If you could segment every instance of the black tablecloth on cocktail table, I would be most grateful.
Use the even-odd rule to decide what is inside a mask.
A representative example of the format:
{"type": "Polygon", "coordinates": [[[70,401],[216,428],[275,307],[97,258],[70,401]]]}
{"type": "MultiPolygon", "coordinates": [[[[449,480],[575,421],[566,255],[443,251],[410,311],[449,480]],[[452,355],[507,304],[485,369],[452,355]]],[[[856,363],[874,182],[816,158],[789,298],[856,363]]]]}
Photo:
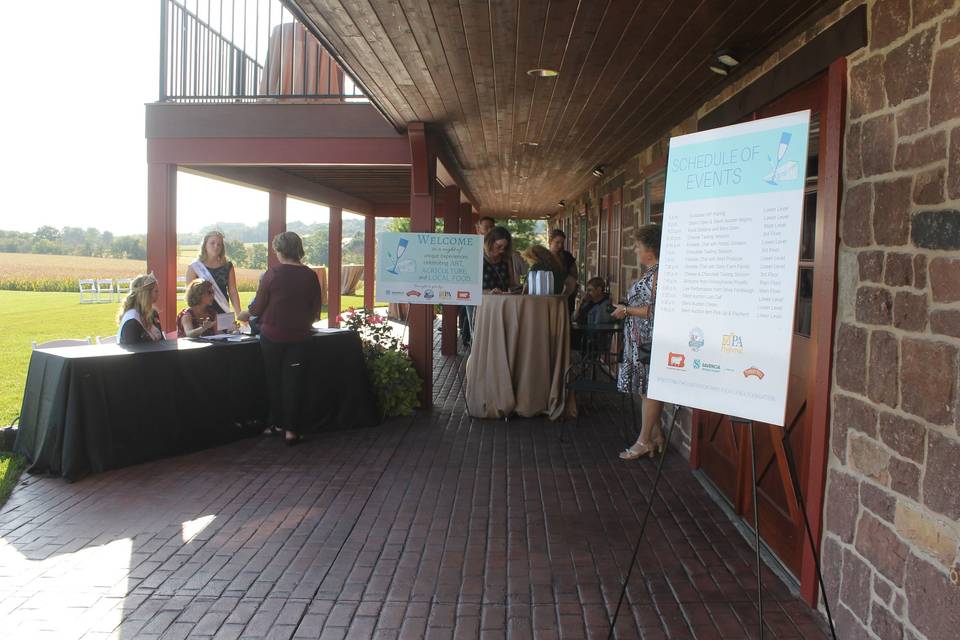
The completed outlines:
{"type": "MultiPolygon", "coordinates": [[[[230,442],[248,434],[239,424],[267,420],[268,406],[263,361],[257,339],[244,342],[217,343],[183,340],[128,347],[101,345],[34,350],[29,366],[15,450],[32,462],[30,472],[58,474],[72,481],[93,473],[230,442]]],[[[353,332],[333,332],[316,335],[310,341],[309,388],[304,415],[310,416],[310,430],[372,427],[378,422],[375,399],[367,378],[359,337],[353,332]]]]}

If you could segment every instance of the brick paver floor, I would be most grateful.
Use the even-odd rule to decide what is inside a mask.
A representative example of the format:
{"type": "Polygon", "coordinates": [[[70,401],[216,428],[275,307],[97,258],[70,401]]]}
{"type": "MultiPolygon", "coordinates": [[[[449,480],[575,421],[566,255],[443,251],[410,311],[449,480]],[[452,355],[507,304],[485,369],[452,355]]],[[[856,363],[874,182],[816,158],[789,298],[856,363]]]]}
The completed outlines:
{"type": "MultiPolygon", "coordinates": [[[[251,439],[211,450],[96,475],[72,485],[55,478],[26,478],[0,514],[0,634],[5,638],[411,638],[603,638],[622,582],[656,467],[649,460],[627,463],[615,457],[625,440],[615,404],[606,412],[598,405],[576,433],[560,442],[557,426],[545,420],[479,421],[465,416],[453,359],[436,358],[436,409],[370,429],[327,433],[290,449],[274,438],[251,439]]],[[[754,638],[757,618],[752,550],[701,487],[680,455],[669,454],[659,500],[617,627],[619,638],[754,638]]],[[[765,617],[771,638],[824,638],[820,618],[787,591],[773,574],[765,570],[765,617]]]]}

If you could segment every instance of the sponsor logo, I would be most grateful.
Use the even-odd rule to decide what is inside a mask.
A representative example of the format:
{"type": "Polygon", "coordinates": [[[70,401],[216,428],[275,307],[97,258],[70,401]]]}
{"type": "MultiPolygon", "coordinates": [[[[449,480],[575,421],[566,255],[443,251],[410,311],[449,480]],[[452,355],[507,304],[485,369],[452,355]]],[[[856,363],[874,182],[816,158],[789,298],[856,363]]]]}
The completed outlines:
{"type": "Polygon", "coordinates": [[[753,376],[757,378],[762,380],[765,375],[763,371],[755,367],[751,367],[744,370],[743,373],[744,377],[747,378],[753,376]]]}
{"type": "Polygon", "coordinates": [[[458,290],[456,294],[456,298],[459,300],[468,300],[472,297],[471,296],[469,291],[460,291],[458,290]]]}
{"type": "Polygon", "coordinates": [[[668,357],[668,366],[675,368],[685,368],[685,354],[681,354],[677,353],[669,352],[668,357]]]}
{"type": "Polygon", "coordinates": [[[698,326],[690,330],[688,346],[695,352],[699,351],[703,347],[705,343],[703,331],[698,326]]]}
{"type": "Polygon", "coordinates": [[[721,349],[725,353],[743,353],[743,338],[735,333],[731,333],[723,335],[721,349]]]}
{"type": "Polygon", "coordinates": [[[695,359],[693,362],[693,367],[695,370],[699,370],[718,373],[722,370],[719,364],[702,361],[701,359],[695,359]]]}
{"type": "Polygon", "coordinates": [[[410,290],[405,293],[409,297],[419,297],[422,295],[419,291],[415,290],[410,290]]]}
{"type": "Polygon", "coordinates": [[[449,299],[453,296],[448,291],[441,289],[440,294],[440,298],[443,299],[449,299]]]}
{"type": "Polygon", "coordinates": [[[432,290],[426,290],[423,297],[426,299],[431,299],[435,296],[432,290]]]}

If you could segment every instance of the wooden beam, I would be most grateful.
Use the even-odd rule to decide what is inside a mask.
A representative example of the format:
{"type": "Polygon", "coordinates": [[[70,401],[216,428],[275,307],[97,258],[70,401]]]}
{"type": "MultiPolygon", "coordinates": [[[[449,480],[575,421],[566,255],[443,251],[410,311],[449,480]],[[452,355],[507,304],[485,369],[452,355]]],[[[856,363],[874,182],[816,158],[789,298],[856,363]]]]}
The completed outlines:
{"type": "Polygon", "coordinates": [[[315,165],[319,164],[342,165],[410,165],[410,151],[404,138],[161,138],[147,140],[147,162],[201,165],[246,165],[315,165]]]}
{"type": "Polygon", "coordinates": [[[286,198],[287,194],[281,191],[276,191],[270,190],[269,195],[268,228],[268,236],[267,240],[268,250],[268,267],[273,267],[279,264],[279,260],[272,248],[272,242],[274,237],[286,231],[286,198]]]}
{"type": "Polygon", "coordinates": [[[367,215],[365,219],[364,236],[364,307],[369,311],[374,310],[375,298],[375,265],[376,217],[367,215]]]}
{"type": "Polygon", "coordinates": [[[291,197],[325,206],[338,206],[346,210],[363,214],[371,213],[375,205],[364,199],[311,181],[276,168],[268,167],[220,166],[204,165],[202,166],[180,166],[179,170],[196,175],[237,185],[267,191],[282,191],[291,197]]]}
{"type": "Polygon", "coordinates": [[[342,209],[335,207],[330,207],[329,212],[328,243],[328,267],[327,271],[328,293],[327,297],[328,303],[327,313],[329,327],[340,327],[336,319],[341,312],[342,234],[342,209]]]}
{"type": "Polygon", "coordinates": [[[475,234],[476,232],[475,226],[473,223],[472,204],[468,203],[461,203],[459,209],[459,233],[470,234],[475,234]]]}
{"type": "MultiPolygon", "coordinates": [[[[459,233],[460,203],[460,189],[455,185],[444,187],[441,196],[441,206],[444,225],[444,233],[459,233]]],[[[457,324],[459,307],[454,305],[442,305],[441,354],[445,356],[453,356],[457,354],[457,324]]]]}
{"type": "Polygon", "coordinates": [[[147,270],[155,274],[160,290],[160,296],[156,306],[160,314],[161,326],[165,332],[174,330],[177,310],[176,288],[177,268],[176,204],[177,166],[172,164],[160,164],[150,163],[148,167],[148,193],[147,270]]]}
{"type": "MultiPolygon", "coordinates": [[[[410,209],[411,231],[429,233],[434,232],[434,202],[435,168],[436,160],[429,151],[427,132],[422,122],[413,122],[408,127],[411,163],[411,190],[410,209]]],[[[428,408],[432,406],[433,325],[434,317],[433,304],[411,304],[408,318],[410,339],[409,344],[409,353],[423,384],[419,398],[421,407],[428,408]]]]}
{"type": "Polygon", "coordinates": [[[373,211],[373,215],[379,218],[384,217],[388,217],[392,218],[397,217],[406,218],[410,216],[409,202],[401,205],[374,205],[373,211]]]}

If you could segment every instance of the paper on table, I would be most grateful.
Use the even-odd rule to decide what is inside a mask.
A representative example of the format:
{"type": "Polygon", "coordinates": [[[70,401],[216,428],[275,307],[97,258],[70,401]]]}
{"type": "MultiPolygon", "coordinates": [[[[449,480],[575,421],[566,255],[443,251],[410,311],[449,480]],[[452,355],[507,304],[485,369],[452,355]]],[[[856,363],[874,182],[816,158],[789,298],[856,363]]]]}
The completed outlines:
{"type": "Polygon", "coordinates": [[[225,331],[234,329],[235,325],[235,315],[232,311],[227,313],[223,313],[217,314],[217,331],[225,331]]]}

